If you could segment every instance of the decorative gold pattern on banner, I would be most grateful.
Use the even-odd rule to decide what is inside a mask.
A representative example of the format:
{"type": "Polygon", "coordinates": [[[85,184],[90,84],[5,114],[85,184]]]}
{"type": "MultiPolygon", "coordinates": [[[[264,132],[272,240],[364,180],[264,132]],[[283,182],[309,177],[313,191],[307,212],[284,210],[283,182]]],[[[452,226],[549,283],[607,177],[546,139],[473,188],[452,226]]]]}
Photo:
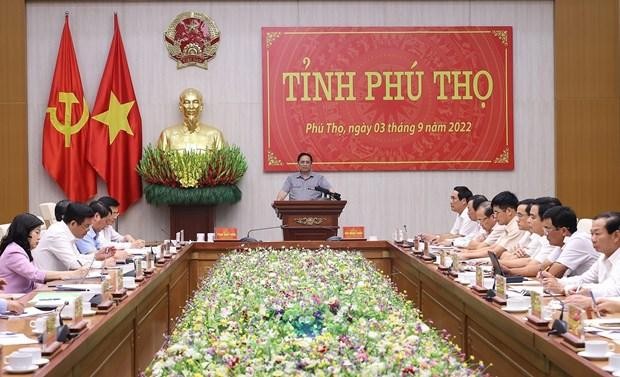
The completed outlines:
{"type": "Polygon", "coordinates": [[[297,218],[296,217],[295,222],[302,225],[309,225],[309,226],[322,224],[323,222],[327,220],[326,218],[318,217],[303,217],[301,218],[297,218]]]}
{"type": "Polygon", "coordinates": [[[270,150],[268,152],[268,162],[269,166],[279,166],[283,165],[282,161],[270,150]]]}
{"type": "Polygon", "coordinates": [[[503,45],[508,46],[508,42],[507,39],[508,39],[507,35],[507,31],[503,30],[494,30],[493,33],[493,35],[499,38],[499,39],[503,45]]]}
{"type": "Polygon", "coordinates": [[[271,46],[275,40],[281,36],[281,33],[279,32],[268,32],[266,35],[266,46],[267,48],[271,47],[271,46]]]}
{"type": "Polygon", "coordinates": [[[508,163],[510,158],[509,149],[506,147],[503,151],[493,162],[496,163],[508,163]]]}
{"type": "Polygon", "coordinates": [[[220,33],[219,29],[213,20],[206,15],[198,12],[185,12],[176,16],[164,33],[164,38],[168,52],[171,58],[177,61],[177,68],[183,68],[191,65],[195,65],[201,68],[207,69],[207,61],[212,60],[215,56],[220,39],[220,33]]]}

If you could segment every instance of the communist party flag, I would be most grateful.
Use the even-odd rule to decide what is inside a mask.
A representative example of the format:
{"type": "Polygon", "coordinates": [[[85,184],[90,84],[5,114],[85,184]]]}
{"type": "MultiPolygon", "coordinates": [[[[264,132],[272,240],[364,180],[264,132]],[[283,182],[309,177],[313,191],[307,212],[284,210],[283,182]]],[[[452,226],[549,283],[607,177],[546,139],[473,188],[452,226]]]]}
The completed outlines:
{"type": "Polygon", "coordinates": [[[107,184],[108,193],[120,202],[119,212],[125,211],[131,204],[140,199],[142,192],[141,179],[136,170],[137,165],[141,157],[142,145],[141,118],[133,87],[118,23],[117,15],[114,14],[114,33],[108,57],[99,88],[89,129],[89,137],[90,147],[88,155],[88,161],[107,184]]]}
{"type": "Polygon", "coordinates": [[[85,99],[79,70],[69,25],[68,15],[66,15],[50,92],[43,129],[42,155],[44,167],[65,193],[68,199],[75,201],[85,201],[96,194],[96,174],[86,159],[87,135],[86,131],[89,122],[89,110],[85,99]]]}

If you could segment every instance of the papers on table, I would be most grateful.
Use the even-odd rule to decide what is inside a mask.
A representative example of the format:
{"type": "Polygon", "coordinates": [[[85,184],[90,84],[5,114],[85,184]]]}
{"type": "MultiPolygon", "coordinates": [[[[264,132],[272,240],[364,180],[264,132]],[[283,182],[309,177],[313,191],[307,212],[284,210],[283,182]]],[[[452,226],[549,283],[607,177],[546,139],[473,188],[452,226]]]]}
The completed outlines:
{"type": "Polygon", "coordinates": [[[37,344],[39,342],[35,339],[32,339],[26,336],[25,334],[21,333],[4,332],[0,332],[0,345],[4,346],[17,345],[37,344]]]}
{"type": "Polygon", "coordinates": [[[73,302],[76,298],[81,296],[81,292],[59,291],[46,291],[37,293],[30,302],[36,307],[45,308],[49,308],[61,306],[66,302],[73,302]]]}
{"type": "Polygon", "coordinates": [[[57,289],[61,291],[71,291],[84,292],[101,293],[101,284],[64,284],[56,286],[56,290],[57,289]]]}

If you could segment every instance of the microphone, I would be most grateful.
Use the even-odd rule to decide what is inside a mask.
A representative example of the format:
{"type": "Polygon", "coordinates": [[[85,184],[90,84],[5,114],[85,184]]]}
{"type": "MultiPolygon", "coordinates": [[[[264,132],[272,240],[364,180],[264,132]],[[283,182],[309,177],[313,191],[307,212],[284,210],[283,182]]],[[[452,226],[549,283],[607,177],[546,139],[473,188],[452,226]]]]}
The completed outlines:
{"type": "Polygon", "coordinates": [[[259,241],[254,238],[250,237],[250,234],[255,231],[269,230],[274,229],[278,229],[282,228],[282,224],[278,226],[265,227],[259,228],[255,228],[248,230],[246,236],[240,239],[240,242],[246,243],[255,242],[261,242],[263,241],[259,241]]]}
{"type": "Polygon", "coordinates": [[[567,322],[563,320],[564,308],[564,303],[563,301],[559,301],[561,305],[561,311],[559,319],[557,319],[553,321],[551,330],[546,334],[549,335],[560,335],[565,333],[568,331],[568,327],[567,322]]]}
{"type": "Polygon", "coordinates": [[[337,200],[341,200],[341,194],[334,192],[332,192],[327,189],[320,186],[315,186],[314,190],[317,191],[321,192],[323,194],[327,197],[331,199],[337,200]]]}

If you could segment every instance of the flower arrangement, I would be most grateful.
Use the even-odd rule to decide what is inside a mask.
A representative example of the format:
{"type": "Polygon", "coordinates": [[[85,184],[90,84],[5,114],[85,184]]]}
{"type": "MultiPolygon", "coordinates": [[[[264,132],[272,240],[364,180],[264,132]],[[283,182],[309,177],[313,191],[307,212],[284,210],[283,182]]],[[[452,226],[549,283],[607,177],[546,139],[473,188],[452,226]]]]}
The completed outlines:
{"type": "Polygon", "coordinates": [[[237,146],[225,146],[220,149],[212,149],[207,152],[193,151],[165,151],[150,145],[144,149],[142,157],[136,169],[146,183],[144,190],[147,202],[154,204],[178,204],[182,205],[203,204],[235,203],[241,199],[241,192],[236,185],[247,170],[247,161],[237,146]]]}
{"type": "Polygon", "coordinates": [[[484,374],[482,364],[472,369],[458,353],[458,348],[422,322],[416,309],[401,295],[395,292],[390,282],[358,253],[324,248],[317,250],[293,249],[259,249],[230,252],[214,266],[187,307],[174,332],[144,373],[149,376],[225,376],[229,375],[312,376],[338,375],[349,376],[386,376],[409,375],[432,376],[475,376],[484,374]]]}

